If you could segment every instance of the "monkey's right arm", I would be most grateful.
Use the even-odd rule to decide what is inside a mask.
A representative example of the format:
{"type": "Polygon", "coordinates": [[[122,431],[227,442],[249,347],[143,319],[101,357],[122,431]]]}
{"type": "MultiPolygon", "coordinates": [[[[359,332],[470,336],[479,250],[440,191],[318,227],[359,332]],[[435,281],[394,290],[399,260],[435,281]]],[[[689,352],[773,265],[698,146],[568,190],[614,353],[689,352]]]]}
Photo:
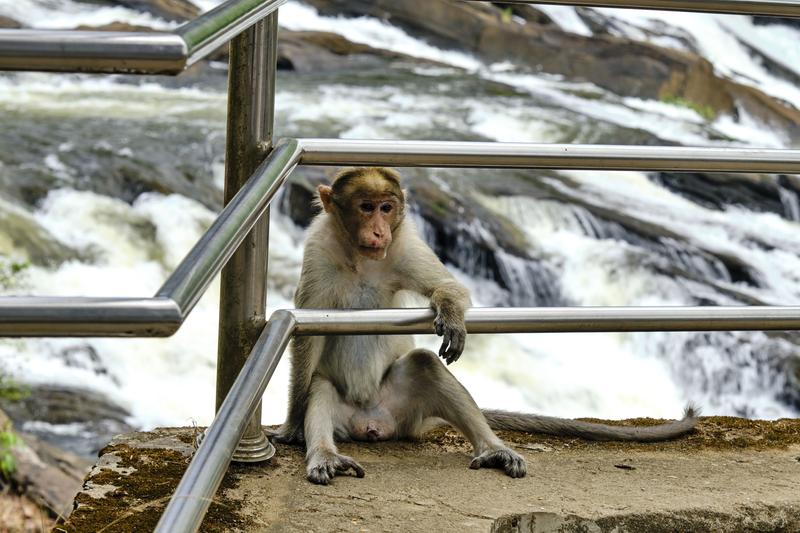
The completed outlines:
{"type": "Polygon", "coordinates": [[[469,291],[457,281],[436,256],[434,252],[420,239],[412,227],[406,227],[405,231],[411,230],[405,237],[406,241],[403,251],[403,258],[399,263],[401,285],[405,288],[419,293],[430,298],[431,306],[435,312],[434,327],[436,334],[444,338],[438,355],[448,364],[458,360],[464,349],[466,337],[464,318],[466,310],[471,304],[469,291]]]}
{"type": "MultiPolygon", "coordinates": [[[[291,369],[289,399],[287,418],[276,436],[278,442],[297,443],[304,443],[304,420],[308,404],[309,393],[313,375],[319,363],[325,343],[325,337],[294,337],[291,346],[291,369]]],[[[304,263],[295,297],[295,308],[323,308],[328,307],[325,296],[327,292],[320,280],[323,276],[312,260],[316,252],[313,246],[308,246],[305,252],[304,263]]]]}

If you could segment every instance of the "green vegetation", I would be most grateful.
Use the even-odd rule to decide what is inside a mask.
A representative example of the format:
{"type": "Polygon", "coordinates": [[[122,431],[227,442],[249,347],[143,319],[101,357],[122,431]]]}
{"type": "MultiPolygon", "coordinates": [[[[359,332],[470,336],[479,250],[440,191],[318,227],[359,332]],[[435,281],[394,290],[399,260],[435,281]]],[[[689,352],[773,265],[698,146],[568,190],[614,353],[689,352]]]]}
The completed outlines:
{"type": "Polygon", "coordinates": [[[707,121],[712,121],[715,119],[717,114],[713,107],[697,103],[682,97],[676,96],[667,96],[660,100],[665,103],[691,109],[697,113],[707,121]]]}
{"type": "Polygon", "coordinates": [[[6,289],[18,286],[20,280],[20,276],[31,264],[27,262],[9,261],[4,259],[0,259],[0,289],[6,289]]]}
{"type": "MultiPolygon", "coordinates": [[[[10,422],[6,421],[0,428],[0,482],[8,482],[16,469],[16,460],[13,453],[13,449],[21,445],[21,440],[12,430],[10,422]]],[[[31,265],[26,262],[10,261],[4,259],[0,261],[0,290],[8,289],[19,285],[21,274],[31,265]]],[[[29,394],[29,389],[3,373],[0,368],[0,399],[18,401],[29,394]]]]}
{"type": "Polygon", "coordinates": [[[0,430],[0,481],[4,482],[8,482],[11,476],[16,469],[16,460],[13,454],[13,449],[20,444],[20,438],[10,429],[10,423],[7,423],[5,427],[0,430]]]}
{"type": "Polygon", "coordinates": [[[511,7],[505,7],[501,12],[501,19],[503,23],[510,23],[512,20],[513,15],[513,11],[511,7]]]}

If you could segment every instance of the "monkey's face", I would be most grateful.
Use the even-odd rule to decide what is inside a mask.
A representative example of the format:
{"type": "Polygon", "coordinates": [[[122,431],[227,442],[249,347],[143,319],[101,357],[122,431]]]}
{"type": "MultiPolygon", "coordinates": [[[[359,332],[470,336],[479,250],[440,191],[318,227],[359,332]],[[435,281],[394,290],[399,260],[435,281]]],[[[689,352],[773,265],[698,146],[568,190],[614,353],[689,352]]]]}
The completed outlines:
{"type": "Polygon", "coordinates": [[[352,240],[356,243],[359,254],[370,259],[377,260],[384,259],[392,242],[392,232],[396,225],[399,212],[396,198],[389,195],[354,197],[352,206],[349,224],[352,234],[352,240]]]}
{"type": "Polygon", "coordinates": [[[319,197],[325,211],[334,217],[339,232],[359,256],[374,260],[381,260],[386,257],[392,241],[393,233],[399,226],[403,219],[404,211],[404,195],[394,174],[387,175],[377,169],[350,171],[336,179],[332,188],[321,184],[318,188],[319,197]]]}

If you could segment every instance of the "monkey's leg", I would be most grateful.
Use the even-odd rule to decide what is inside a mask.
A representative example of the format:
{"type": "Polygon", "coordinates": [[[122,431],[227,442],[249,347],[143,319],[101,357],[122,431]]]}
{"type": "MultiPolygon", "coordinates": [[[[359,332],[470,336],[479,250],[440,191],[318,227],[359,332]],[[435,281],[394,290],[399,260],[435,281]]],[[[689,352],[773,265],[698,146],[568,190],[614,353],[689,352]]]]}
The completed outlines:
{"type": "Polygon", "coordinates": [[[469,393],[447,369],[432,351],[418,349],[395,361],[382,385],[381,396],[384,403],[397,420],[399,435],[416,436],[426,426],[425,421],[433,417],[441,418],[463,433],[474,447],[474,458],[469,466],[474,469],[483,467],[502,468],[510,477],[522,477],[527,473],[524,459],[508,447],[494,434],[481,411],[469,393]]]}
{"type": "Polygon", "coordinates": [[[311,385],[309,402],[305,417],[305,433],[307,448],[306,456],[307,464],[307,479],[313,483],[327,485],[335,475],[343,473],[350,469],[354,471],[357,477],[364,477],[365,473],[363,468],[350,457],[339,454],[334,442],[334,433],[336,425],[343,423],[340,419],[345,408],[334,386],[328,381],[319,377],[315,377],[311,385]]]}

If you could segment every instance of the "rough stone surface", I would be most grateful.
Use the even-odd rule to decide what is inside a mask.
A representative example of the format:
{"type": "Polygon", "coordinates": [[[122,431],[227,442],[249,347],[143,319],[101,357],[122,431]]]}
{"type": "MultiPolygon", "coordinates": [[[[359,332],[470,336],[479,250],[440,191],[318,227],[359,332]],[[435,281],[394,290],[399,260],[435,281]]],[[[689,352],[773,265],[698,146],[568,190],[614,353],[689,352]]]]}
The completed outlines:
{"type": "MultiPolygon", "coordinates": [[[[598,443],[508,432],[500,435],[529,461],[528,478],[512,480],[498,471],[469,471],[470,449],[454,431],[440,430],[421,441],[341,445],[342,452],[354,456],[368,472],[364,480],[349,476],[337,477],[329,487],[314,486],[305,480],[302,449],[279,445],[274,460],[261,466],[231,466],[201,531],[374,531],[596,532],[619,531],[800,531],[800,502],[797,498],[797,482],[800,477],[800,419],[768,422],[728,418],[703,418],[696,433],[676,441],[650,444],[598,443]]],[[[76,509],[59,531],[96,531],[113,523],[112,531],[151,531],[191,453],[194,429],[171,429],[123,436],[112,443],[85,482],[86,490],[76,498],[76,509]]],[[[654,423],[646,418],[629,423],[654,423]]]]}

